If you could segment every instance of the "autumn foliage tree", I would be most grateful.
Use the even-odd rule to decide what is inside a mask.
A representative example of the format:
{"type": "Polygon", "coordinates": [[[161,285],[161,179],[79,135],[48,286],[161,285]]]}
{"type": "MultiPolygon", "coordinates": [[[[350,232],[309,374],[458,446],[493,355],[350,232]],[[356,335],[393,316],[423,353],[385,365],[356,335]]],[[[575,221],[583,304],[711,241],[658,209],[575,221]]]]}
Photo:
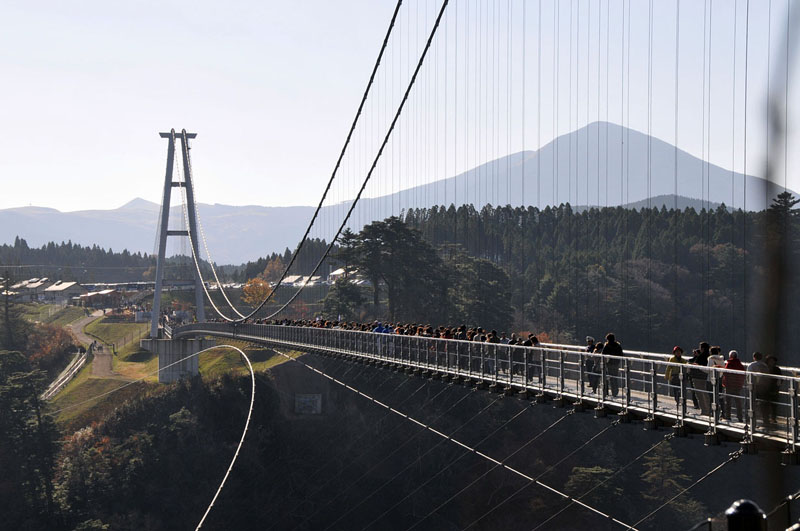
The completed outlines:
{"type": "Polygon", "coordinates": [[[46,372],[49,376],[53,376],[65,365],[70,354],[74,352],[77,343],[73,335],[66,329],[51,324],[39,324],[32,328],[27,337],[26,350],[29,360],[33,366],[46,372]]]}
{"type": "Polygon", "coordinates": [[[247,281],[243,288],[243,294],[242,299],[247,305],[255,306],[259,304],[271,294],[272,289],[268,281],[260,277],[256,277],[247,281]]]}

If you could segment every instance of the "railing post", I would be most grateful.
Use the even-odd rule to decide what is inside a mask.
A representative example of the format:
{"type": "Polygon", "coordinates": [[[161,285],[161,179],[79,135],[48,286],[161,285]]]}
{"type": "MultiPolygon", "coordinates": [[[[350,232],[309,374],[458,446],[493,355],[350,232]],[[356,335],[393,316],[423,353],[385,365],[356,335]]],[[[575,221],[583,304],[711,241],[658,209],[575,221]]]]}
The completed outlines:
{"type": "Polygon", "coordinates": [[[485,374],[485,362],[486,364],[485,355],[485,348],[483,343],[479,343],[480,349],[480,373],[482,381],[484,380],[485,374]]]}
{"type": "Polygon", "coordinates": [[[508,361],[508,386],[510,390],[513,385],[513,359],[514,347],[510,346],[506,346],[508,361]]]}
{"type": "Polygon", "coordinates": [[[712,417],[712,428],[715,433],[718,426],[720,412],[719,379],[716,368],[712,368],[710,375],[709,375],[712,387],[712,399],[713,401],[711,409],[712,417]]]}
{"type": "Polygon", "coordinates": [[[652,401],[652,411],[654,418],[657,410],[658,402],[658,398],[657,387],[658,383],[657,366],[655,363],[651,362],[651,379],[652,401]]]}
{"type": "Polygon", "coordinates": [[[798,410],[798,380],[790,380],[789,399],[790,411],[787,419],[789,435],[789,443],[793,451],[797,451],[798,437],[798,420],[797,416],[798,410]]]}
{"type": "Polygon", "coordinates": [[[631,372],[630,361],[628,358],[624,358],[624,372],[625,384],[624,399],[625,401],[624,406],[626,412],[630,406],[631,398],[631,372]]]}
{"type": "Polygon", "coordinates": [[[558,390],[559,398],[563,399],[564,387],[564,376],[565,378],[564,369],[565,353],[563,350],[559,350],[559,379],[558,390]]]}
{"type": "Polygon", "coordinates": [[[540,353],[540,372],[539,376],[540,384],[540,391],[543,395],[547,384],[546,357],[546,353],[543,349],[539,349],[540,353]]]}
{"type": "Polygon", "coordinates": [[[605,402],[605,398],[609,391],[608,386],[607,371],[606,362],[607,364],[607,359],[605,355],[601,355],[601,379],[602,391],[600,399],[600,406],[604,406],[605,402]]]}
{"type": "Polygon", "coordinates": [[[578,352],[579,358],[579,374],[578,378],[579,380],[577,388],[578,392],[578,396],[579,402],[582,402],[585,386],[584,382],[585,376],[585,361],[586,352],[578,352]]]}
{"type": "Polygon", "coordinates": [[[523,347],[523,352],[524,374],[523,376],[524,380],[523,384],[525,389],[527,389],[530,383],[530,379],[529,354],[529,347],[523,347]]]}
{"type": "Polygon", "coordinates": [[[497,352],[497,344],[492,344],[493,355],[494,365],[493,369],[494,369],[493,381],[496,386],[499,379],[499,366],[497,352]]]}
{"type": "Polygon", "coordinates": [[[746,372],[747,396],[748,406],[747,410],[748,418],[748,422],[750,426],[750,431],[751,435],[755,435],[756,431],[756,419],[755,412],[756,406],[755,387],[753,384],[753,372],[746,372]]]}

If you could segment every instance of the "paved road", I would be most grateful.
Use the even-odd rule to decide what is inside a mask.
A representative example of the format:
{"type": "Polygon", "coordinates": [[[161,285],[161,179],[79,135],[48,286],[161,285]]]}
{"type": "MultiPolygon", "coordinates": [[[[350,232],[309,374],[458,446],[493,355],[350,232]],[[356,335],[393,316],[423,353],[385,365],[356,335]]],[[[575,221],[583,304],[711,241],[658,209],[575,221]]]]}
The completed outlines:
{"type": "Polygon", "coordinates": [[[103,316],[103,310],[95,310],[92,314],[66,326],[69,329],[73,332],[80,342],[87,346],[96,340],[83,332],[84,327],[95,320],[103,316]]]}
{"type": "MultiPolygon", "coordinates": [[[[112,352],[110,347],[105,346],[101,343],[97,342],[92,365],[92,376],[105,378],[116,376],[112,367],[112,352]]],[[[102,310],[96,310],[92,314],[73,323],[68,326],[79,340],[86,345],[88,345],[97,340],[91,336],[87,335],[84,331],[85,326],[97,319],[101,318],[104,314],[102,310]]]]}

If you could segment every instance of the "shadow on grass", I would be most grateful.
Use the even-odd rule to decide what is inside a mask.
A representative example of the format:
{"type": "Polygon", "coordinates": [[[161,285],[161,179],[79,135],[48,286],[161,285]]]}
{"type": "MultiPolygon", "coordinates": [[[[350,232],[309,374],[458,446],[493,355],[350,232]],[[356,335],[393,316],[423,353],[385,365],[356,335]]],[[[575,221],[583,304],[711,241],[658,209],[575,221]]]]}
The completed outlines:
{"type": "Polygon", "coordinates": [[[149,351],[145,350],[139,350],[126,356],[123,361],[130,362],[143,363],[149,361],[155,355],[149,351]]]}

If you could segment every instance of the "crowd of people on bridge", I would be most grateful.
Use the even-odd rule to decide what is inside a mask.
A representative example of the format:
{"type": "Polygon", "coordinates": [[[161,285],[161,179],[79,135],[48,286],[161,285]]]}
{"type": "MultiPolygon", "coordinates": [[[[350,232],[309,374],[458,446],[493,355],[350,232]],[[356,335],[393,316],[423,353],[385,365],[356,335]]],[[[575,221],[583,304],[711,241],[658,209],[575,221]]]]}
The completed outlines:
{"type": "MultiPolygon", "coordinates": [[[[746,373],[752,373],[753,390],[758,404],[759,414],[765,425],[773,426],[777,423],[779,398],[782,380],[772,377],[782,375],[776,356],[753,352],[751,363],[745,366],[736,350],[730,350],[726,359],[720,346],[713,346],[703,340],[688,358],[681,346],[675,346],[668,361],[674,365],[668,365],[663,376],[670,392],[679,408],[682,393],[686,392],[693,407],[708,416],[715,414],[721,419],[731,420],[734,410],[739,423],[745,420],[744,399],[746,388],[746,373]],[[710,378],[711,368],[725,369],[721,378],[710,378]],[[719,397],[716,410],[712,412],[712,398],[716,385],[719,397]],[[687,370],[680,371],[678,364],[687,364],[687,370]],[[681,373],[685,381],[682,386],[681,373]]],[[[247,323],[345,330],[409,336],[413,336],[531,347],[540,345],[538,338],[532,333],[510,335],[476,326],[433,326],[429,324],[399,323],[376,321],[369,323],[353,321],[326,320],[318,317],[314,319],[254,319],[247,323]]],[[[617,397],[620,387],[619,371],[624,354],[622,346],[613,333],[608,333],[602,342],[587,335],[585,353],[603,354],[603,358],[588,356],[583,361],[585,378],[593,394],[602,386],[602,392],[617,397]],[[606,382],[600,383],[604,372],[606,382]]]]}

